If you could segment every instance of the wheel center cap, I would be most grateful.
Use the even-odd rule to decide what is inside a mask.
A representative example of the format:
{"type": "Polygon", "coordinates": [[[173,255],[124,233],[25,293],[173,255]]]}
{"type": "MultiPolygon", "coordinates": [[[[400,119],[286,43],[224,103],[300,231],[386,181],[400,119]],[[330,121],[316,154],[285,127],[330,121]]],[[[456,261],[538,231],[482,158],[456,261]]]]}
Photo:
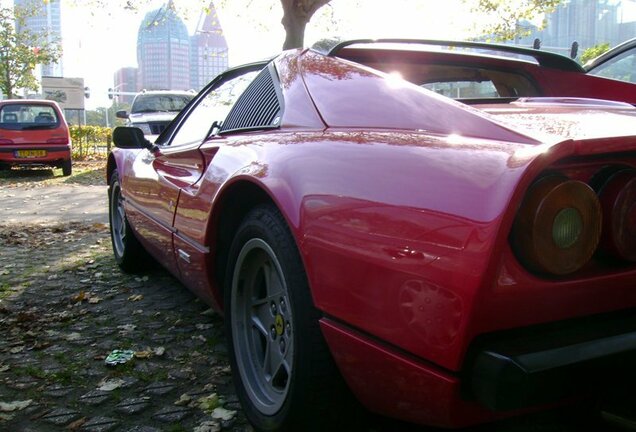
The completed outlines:
{"type": "Polygon", "coordinates": [[[280,336],[283,334],[284,330],[284,321],[282,315],[278,314],[277,314],[275,318],[275,327],[277,335],[280,336]]]}

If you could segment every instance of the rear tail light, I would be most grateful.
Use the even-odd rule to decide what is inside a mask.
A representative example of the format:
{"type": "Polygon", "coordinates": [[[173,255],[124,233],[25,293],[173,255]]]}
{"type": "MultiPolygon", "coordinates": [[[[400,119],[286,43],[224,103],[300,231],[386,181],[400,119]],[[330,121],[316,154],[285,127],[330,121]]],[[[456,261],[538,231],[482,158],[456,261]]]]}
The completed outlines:
{"type": "Polygon", "coordinates": [[[518,212],[514,223],[511,239],[516,254],[522,263],[531,270],[540,273],[554,275],[565,275],[577,271],[588,262],[596,250],[601,236],[602,220],[601,205],[594,191],[585,183],[554,175],[542,178],[530,187],[518,212]]]}
{"type": "Polygon", "coordinates": [[[636,261],[636,170],[626,169],[617,172],[607,179],[599,191],[599,197],[604,215],[603,228],[603,234],[600,245],[600,250],[607,255],[626,261],[636,261]]]}
{"type": "Polygon", "coordinates": [[[67,137],[55,137],[53,138],[47,139],[47,144],[68,144],[69,142],[69,138],[67,137]]]}

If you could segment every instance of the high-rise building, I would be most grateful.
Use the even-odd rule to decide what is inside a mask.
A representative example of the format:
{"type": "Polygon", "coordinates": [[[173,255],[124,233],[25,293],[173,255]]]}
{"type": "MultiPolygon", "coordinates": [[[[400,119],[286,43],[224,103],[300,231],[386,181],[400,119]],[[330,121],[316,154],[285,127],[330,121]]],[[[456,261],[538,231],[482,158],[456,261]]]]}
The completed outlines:
{"type": "MultiPolygon", "coordinates": [[[[130,93],[137,93],[140,89],[137,84],[137,76],[138,72],[137,68],[131,67],[125,67],[117,70],[114,74],[114,85],[113,89],[117,92],[130,93]]],[[[135,95],[129,94],[124,94],[118,97],[118,102],[123,103],[132,104],[132,101],[135,95]]]]}
{"type": "Polygon", "coordinates": [[[191,38],[191,61],[190,65],[191,71],[191,87],[197,91],[204,87],[209,81],[222,72],[228,67],[228,47],[218,15],[213,2],[211,2],[206,13],[202,11],[194,34],[191,38]]]}
{"type": "Polygon", "coordinates": [[[546,16],[546,27],[542,30],[533,29],[531,35],[520,39],[517,43],[531,46],[535,37],[541,40],[542,48],[568,55],[573,42],[577,42],[579,47],[578,54],[582,53],[584,49],[603,43],[613,46],[636,36],[636,22],[627,20],[624,11],[634,0],[564,0],[554,11],[546,16]]]}
{"type": "Polygon", "coordinates": [[[138,83],[140,87],[149,90],[190,90],[190,40],[186,26],[177,14],[173,1],[169,0],[167,4],[158,9],[146,14],[139,28],[137,44],[138,74],[138,83]]]}
{"type": "MultiPolygon", "coordinates": [[[[60,0],[51,0],[44,2],[29,0],[14,0],[14,7],[19,8],[30,9],[37,8],[32,16],[27,17],[24,28],[35,34],[39,34],[46,32],[49,43],[61,42],[61,4],[60,0]]],[[[46,76],[59,77],[63,76],[63,67],[62,58],[59,58],[58,62],[45,65],[42,65],[42,76],[46,76]]],[[[21,31],[21,27],[17,26],[16,30],[21,31]]]]}

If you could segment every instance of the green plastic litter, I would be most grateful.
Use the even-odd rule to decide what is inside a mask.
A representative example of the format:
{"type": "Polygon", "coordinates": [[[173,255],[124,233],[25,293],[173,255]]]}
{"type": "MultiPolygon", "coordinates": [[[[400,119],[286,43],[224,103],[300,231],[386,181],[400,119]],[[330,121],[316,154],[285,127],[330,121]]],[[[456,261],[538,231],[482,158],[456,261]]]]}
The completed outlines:
{"type": "Polygon", "coordinates": [[[124,364],[131,360],[134,356],[134,351],[130,350],[118,350],[114,350],[106,357],[105,362],[107,365],[112,366],[119,364],[124,364]]]}

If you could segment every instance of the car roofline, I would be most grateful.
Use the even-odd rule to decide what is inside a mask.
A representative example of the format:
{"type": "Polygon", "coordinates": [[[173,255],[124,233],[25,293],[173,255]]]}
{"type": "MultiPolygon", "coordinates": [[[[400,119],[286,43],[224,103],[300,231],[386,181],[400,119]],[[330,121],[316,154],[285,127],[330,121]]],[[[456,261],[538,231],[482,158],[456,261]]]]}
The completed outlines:
{"type": "Polygon", "coordinates": [[[352,45],[363,44],[388,43],[413,44],[450,47],[483,49],[495,52],[500,52],[523,55],[534,58],[540,66],[559,70],[585,73],[585,69],[575,61],[565,56],[551,52],[508,45],[482,42],[423,39],[414,39],[384,38],[382,39],[356,39],[343,41],[331,39],[327,39],[319,41],[311,47],[312,50],[327,56],[337,56],[340,50],[352,45]]]}
{"type": "Polygon", "coordinates": [[[607,61],[636,46],[636,38],[632,38],[621,43],[610,49],[604,53],[593,59],[587,63],[583,66],[586,72],[588,72],[593,69],[599,66],[607,61]]]}

